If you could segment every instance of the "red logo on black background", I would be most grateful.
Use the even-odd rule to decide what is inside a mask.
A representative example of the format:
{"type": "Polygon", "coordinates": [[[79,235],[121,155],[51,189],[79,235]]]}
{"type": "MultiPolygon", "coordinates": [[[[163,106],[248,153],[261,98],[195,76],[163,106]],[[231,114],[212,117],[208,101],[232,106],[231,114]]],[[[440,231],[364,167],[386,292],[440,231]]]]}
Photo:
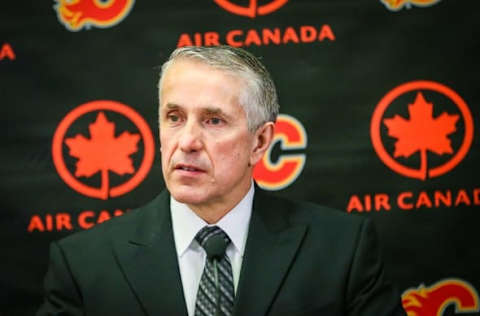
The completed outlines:
{"type": "Polygon", "coordinates": [[[111,0],[107,1],[91,0],[54,0],[58,3],[53,7],[57,12],[58,19],[69,31],[79,31],[83,29],[89,29],[93,26],[101,28],[106,28],[111,27],[121,22],[130,12],[134,4],[134,0],[111,0]]]}
{"type": "Polygon", "coordinates": [[[407,289],[402,295],[402,304],[408,316],[442,316],[447,308],[451,305],[455,305],[455,313],[472,313],[480,311],[479,302],[479,297],[474,287],[466,281],[459,279],[444,279],[428,287],[422,284],[417,288],[407,289]]]}
{"type": "Polygon", "coordinates": [[[371,123],[371,139],[375,150],[382,162],[395,172],[404,176],[423,180],[439,176],[448,172],[458,165],[466,155],[473,141],[473,119],[467,104],[455,91],[444,85],[430,81],[413,81],[399,86],[387,93],[378,104],[374,112],[371,123]]]}
{"type": "Polygon", "coordinates": [[[394,11],[398,11],[405,7],[405,8],[409,9],[413,6],[412,5],[420,7],[426,7],[431,6],[441,1],[442,0],[381,0],[383,3],[389,10],[394,11]]]}
{"type": "Polygon", "coordinates": [[[258,185],[262,188],[268,190],[280,190],[289,186],[299,177],[304,167],[306,159],[306,154],[298,152],[292,153],[292,150],[304,150],[307,146],[307,134],[302,123],[292,116],[285,114],[279,114],[275,126],[275,133],[272,143],[261,161],[255,167],[253,175],[258,185]],[[277,160],[273,162],[272,155],[273,149],[278,142],[282,151],[278,156],[277,160]]]}
{"type": "MultiPolygon", "coordinates": [[[[288,0],[275,0],[263,1],[264,3],[259,4],[258,2],[263,2],[256,0],[249,0],[249,4],[247,6],[234,3],[236,1],[228,0],[214,0],[217,4],[226,10],[232,13],[253,18],[259,15],[266,15],[271,13],[277,10],[288,2],[288,0]]],[[[246,1],[240,1],[243,3],[246,1]]]]}
{"type": "Polygon", "coordinates": [[[66,115],[57,128],[53,139],[52,150],[53,160],[58,173],[63,180],[72,188],[80,193],[93,198],[106,199],[119,196],[129,192],[141,183],[148,173],[152,165],[154,157],[154,140],[149,126],[141,116],[131,108],[119,102],[104,100],[99,100],[86,103],[76,108],[66,115]],[[135,133],[117,128],[122,124],[131,126],[136,129],[135,133]],[[143,159],[138,159],[143,153],[143,159]],[[84,129],[87,124],[88,129],[84,129]]]}
{"type": "Polygon", "coordinates": [[[11,60],[15,60],[16,58],[16,56],[12,47],[9,43],[5,43],[1,46],[0,51],[0,60],[7,59],[11,60]]]}

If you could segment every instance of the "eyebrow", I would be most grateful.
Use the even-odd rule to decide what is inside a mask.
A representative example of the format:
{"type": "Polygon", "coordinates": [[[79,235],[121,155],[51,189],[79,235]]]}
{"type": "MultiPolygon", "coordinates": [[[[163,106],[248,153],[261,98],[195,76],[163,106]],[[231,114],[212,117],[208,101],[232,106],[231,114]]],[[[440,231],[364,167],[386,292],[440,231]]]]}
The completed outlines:
{"type": "Polygon", "coordinates": [[[205,110],[206,114],[209,115],[219,115],[226,118],[227,120],[231,120],[232,118],[231,116],[224,112],[221,108],[217,107],[207,107],[205,110]]]}
{"type": "Polygon", "coordinates": [[[214,114],[220,114],[225,115],[225,114],[222,110],[221,108],[215,107],[207,107],[205,110],[206,113],[211,115],[214,114]]]}
{"type": "MultiPolygon", "coordinates": [[[[224,112],[220,107],[212,106],[208,106],[202,109],[207,115],[219,115],[223,116],[228,119],[231,119],[231,116],[224,112]]],[[[172,110],[182,108],[182,106],[175,103],[167,103],[164,107],[167,109],[172,110]]]]}
{"type": "Polygon", "coordinates": [[[170,109],[175,109],[180,108],[180,105],[173,103],[168,103],[163,107],[170,109]]]}

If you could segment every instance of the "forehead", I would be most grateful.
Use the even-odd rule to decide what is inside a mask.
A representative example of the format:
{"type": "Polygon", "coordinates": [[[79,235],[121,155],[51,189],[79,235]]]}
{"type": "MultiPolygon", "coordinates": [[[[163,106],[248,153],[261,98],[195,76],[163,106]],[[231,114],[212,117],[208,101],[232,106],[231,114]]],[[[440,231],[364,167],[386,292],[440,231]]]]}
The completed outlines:
{"type": "Polygon", "coordinates": [[[246,86],[244,78],[225,70],[218,69],[196,60],[188,59],[181,59],[175,61],[167,68],[162,80],[160,89],[161,101],[161,108],[166,104],[171,103],[183,106],[189,106],[193,105],[200,106],[211,106],[224,108],[227,105],[239,105],[246,86]]]}

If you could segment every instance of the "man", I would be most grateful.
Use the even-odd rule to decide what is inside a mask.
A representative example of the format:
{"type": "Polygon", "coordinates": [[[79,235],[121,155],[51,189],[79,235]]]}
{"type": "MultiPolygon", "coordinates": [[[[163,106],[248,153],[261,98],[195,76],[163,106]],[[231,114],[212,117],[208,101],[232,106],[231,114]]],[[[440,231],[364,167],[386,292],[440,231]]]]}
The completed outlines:
{"type": "Polygon", "coordinates": [[[45,279],[46,297],[38,315],[323,315],[381,316],[388,315],[404,315],[398,294],[385,282],[372,225],[367,219],[352,216],[311,204],[288,201],[268,196],[253,184],[252,175],[254,166],[263,156],[273,139],[275,120],[279,110],[274,84],[264,66],[253,56],[244,50],[224,46],[207,48],[191,47],[177,49],[163,66],[159,87],[160,100],[159,115],[162,168],[167,190],[147,205],[92,229],[51,244],[50,266],[45,279]],[[219,241],[221,249],[212,255],[212,240],[219,241]]]}

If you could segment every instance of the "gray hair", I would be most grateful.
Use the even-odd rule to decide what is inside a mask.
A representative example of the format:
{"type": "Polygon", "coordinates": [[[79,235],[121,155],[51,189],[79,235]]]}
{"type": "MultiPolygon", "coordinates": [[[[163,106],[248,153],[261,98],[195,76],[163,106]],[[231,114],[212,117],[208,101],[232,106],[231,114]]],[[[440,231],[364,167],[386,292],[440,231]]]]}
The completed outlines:
{"type": "Polygon", "coordinates": [[[244,78],[247,88],[240,98],[240,104],[244,109],[246,113],[248,125],[248,129],[253,132],[267,121],[275,122],[279,111],[278,99],[276,89],[272,79],[269,73],[263,64],[252,54],[240,48],[236,48],[229,46],[222,46],[202,47],[189,46],[178,48],[172,53],[167,61],[162,65],[160,79],[158,84],[159,94],[161,100],[161,88],[165,73],[168,69],[176,60],[186,58],[202,62],[216,69],[222,70],[244,78]]]}

